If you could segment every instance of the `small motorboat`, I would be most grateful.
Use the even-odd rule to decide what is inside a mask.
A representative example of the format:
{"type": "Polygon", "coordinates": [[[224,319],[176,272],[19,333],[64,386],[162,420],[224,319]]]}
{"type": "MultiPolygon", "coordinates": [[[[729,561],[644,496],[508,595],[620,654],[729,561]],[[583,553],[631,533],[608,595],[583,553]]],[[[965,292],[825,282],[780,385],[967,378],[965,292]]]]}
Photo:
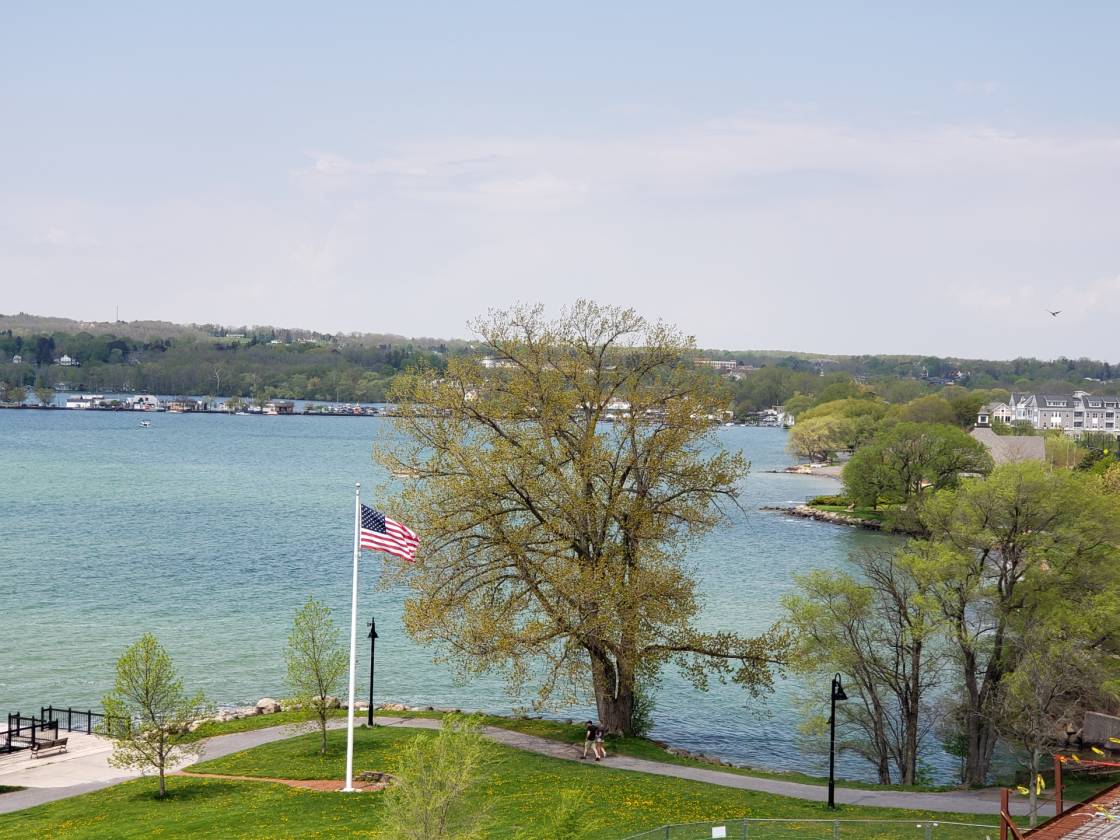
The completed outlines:
{"type": "Polygon", "coordinates": [[[138,423],[140,428],[147,428],[151,427],[151,420],[142,420],[138,423]]]}

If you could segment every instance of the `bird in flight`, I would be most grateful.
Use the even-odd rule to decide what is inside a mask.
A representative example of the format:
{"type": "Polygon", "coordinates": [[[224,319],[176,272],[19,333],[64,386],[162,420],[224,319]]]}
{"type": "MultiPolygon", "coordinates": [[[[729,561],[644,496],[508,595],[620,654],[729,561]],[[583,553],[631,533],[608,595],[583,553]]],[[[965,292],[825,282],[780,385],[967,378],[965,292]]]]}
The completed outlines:
{"type": "Polygon", "coordinates": [[[1052,311],[1047,309],[1046,311],[1053,317],[1057,317],[1061,312],[1063,310],[1052,311]]]}

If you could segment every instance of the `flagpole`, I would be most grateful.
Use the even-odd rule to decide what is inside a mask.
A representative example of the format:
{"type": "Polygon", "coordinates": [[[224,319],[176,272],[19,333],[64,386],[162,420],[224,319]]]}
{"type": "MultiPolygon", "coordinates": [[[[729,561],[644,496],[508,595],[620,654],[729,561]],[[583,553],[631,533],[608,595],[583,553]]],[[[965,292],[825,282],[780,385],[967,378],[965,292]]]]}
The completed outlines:
{"type": "Polygon", "coordinates": [[[352,582],[352,603],[350,637],[349,686],[347,737],[346,774],[343,792],[353,792],[352,782],[353,774],[353,741],[354,719],[356,653],[357,611],[358,579],[360,515],[360,483],[355,484],[355,511],[352,582]]]}

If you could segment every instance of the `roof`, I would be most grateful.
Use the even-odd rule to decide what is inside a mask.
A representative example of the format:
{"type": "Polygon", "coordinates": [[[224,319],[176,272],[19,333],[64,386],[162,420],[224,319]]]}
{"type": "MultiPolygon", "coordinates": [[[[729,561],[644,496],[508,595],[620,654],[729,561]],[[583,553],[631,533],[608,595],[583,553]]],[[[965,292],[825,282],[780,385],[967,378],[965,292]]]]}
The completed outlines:
{"type": "Polygon", "coordinates": [[[1080,805],[1072,805],[1063,813],[1024,835],[1032,840],[1120,840],[1120,785],[1113,785],[1080,805]]]}
{"type": "Polygon", "coordinates": [[[972,429],[971,436],[983,444],[988,450],[995,464],[997,465],[1030,461],[1045,461],[1045,438],[1038,436],[1000,436],[988,428],[972,429]]]}

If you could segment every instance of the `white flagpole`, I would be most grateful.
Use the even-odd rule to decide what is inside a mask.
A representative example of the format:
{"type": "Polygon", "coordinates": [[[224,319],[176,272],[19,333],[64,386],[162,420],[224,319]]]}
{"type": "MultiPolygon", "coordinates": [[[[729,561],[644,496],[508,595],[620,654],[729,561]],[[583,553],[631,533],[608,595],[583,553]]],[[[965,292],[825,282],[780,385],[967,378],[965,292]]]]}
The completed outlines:
{"type": "Polygon", "coordinates": [[[358,575],[360,528],[360,483],[355,484],[355,512],[352,583],[352,606],[350,636],[348,723],[347,736],[346,775],[343,792],[353,792],[352,782],[353,772],[353,742],[354,720],[356,652],[358,575]]]}

